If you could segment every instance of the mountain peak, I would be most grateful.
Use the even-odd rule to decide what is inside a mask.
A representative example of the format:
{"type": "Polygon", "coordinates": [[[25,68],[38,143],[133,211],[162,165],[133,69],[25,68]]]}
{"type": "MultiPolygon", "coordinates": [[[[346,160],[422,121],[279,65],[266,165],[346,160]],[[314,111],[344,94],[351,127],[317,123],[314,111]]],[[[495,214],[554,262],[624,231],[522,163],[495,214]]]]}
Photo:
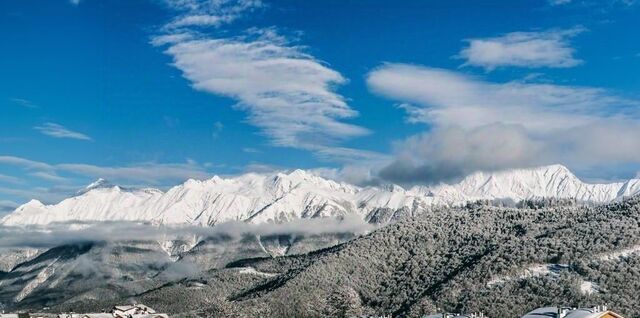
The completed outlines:
{"type": "Polygon", "coordinates": [[[573,175],[573,174],[566,166],[559,164],[553,164],[551,165],[543,166],[536,168],[534,168],[532,169],[544,171],[549,171],[560,172],[565,174],[569,174],[573,175]]]}
{"type": "Polygon", "coordinates": [[[88,186],[78,195],[54,205],[45,206],[36,200],[26,204],[4,218],[1,223],[9,225],[44,224],[74,220],[92,221],[113,220],[160,221],[164,224],[189,224],[208,225],[228,221],[275,222],[300,218],[339,215],[354,213],[364,217],[377,209],[420,209],[433,205],[458,205],[477,200],[510,199],[516,202],[534,198],[572,198],[580,201],[607,202],[640,193],[640,181],[623,183],[597,184],[583,183],[562,165],[550,165],[542,167],[489,172],[478,172],[468,176],[459,183],[428,186],[417,186],[408,190],[396,185],[363,188],[322,178],[314,173],[300,169],[267,174],[250,173],[225,179],[217,177],[204,181],[190,180],[165,192],[153,189],[144,191],[120,189],[112,186],[107,180],[99,179],[88,186]],[[91,191],[99,188],[109,188],[115,191],[91,191]]]}
{"type": "Polygon", "coordinates": [[[83,189],[77,192],[78,195],[80,195],[88,192],[95,189],[111,188],[115,186],[107,180],[102,178],[98,178],[97,180],[93,182],[88,185],[83,189]]]}

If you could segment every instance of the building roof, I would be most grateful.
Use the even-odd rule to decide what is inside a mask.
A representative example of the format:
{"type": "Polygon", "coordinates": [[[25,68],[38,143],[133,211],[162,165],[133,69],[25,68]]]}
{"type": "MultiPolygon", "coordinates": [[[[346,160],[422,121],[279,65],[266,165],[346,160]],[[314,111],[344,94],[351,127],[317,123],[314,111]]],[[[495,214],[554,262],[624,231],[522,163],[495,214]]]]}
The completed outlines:
{"type": "Polygon", "coordinates": [[[82,315],[82,318],[113,318],[113,315],[110,313],[88,313],[82,315]]]}
{"type": "Polygon", "coordinates": [[[146,311],[146,312],[151,314],[155,313],[155,310],[143,304],[137,304],[133,305],[124,305],[114,306],[114,309],[120,311],[126,312],[126,311],[138,309],[146,311]]]}
{"type": "MultiPolygon", "coordinates": [[[[605,306],[605,308],[592,307],[594,308],[583,308],[575,309],[565,308],[565,315],[561,318],[599,318],[604,317],[608,315],[617,318],[623,318],[623,316],[611,311],[607,310],[605,306]]],[[[532,311],[523,316],[522,318],[558,318],[558,307],[542,307],[544,308],[539,308],[532,311]]]]}
{"type": "Polygon", "coordinates": [[[607,310],[603,311],[597,311],[591,308],[583,308],[581,309],[577,309],[569,313],[564,317],[567,318],[598,318],[608,316],[606,315],[612,316],[618,318],[623,318],[620,315],[613,312],[607,310]]]}
{"type": "Polygon", "coordinates": [[[466,315],[468,314],[461,314],[443,313],[440,313],[431,315],[423,316],[421,317],[424,318],[467,318],[484,317],[483,315],[481,316],[474,314],[466,315]]]}

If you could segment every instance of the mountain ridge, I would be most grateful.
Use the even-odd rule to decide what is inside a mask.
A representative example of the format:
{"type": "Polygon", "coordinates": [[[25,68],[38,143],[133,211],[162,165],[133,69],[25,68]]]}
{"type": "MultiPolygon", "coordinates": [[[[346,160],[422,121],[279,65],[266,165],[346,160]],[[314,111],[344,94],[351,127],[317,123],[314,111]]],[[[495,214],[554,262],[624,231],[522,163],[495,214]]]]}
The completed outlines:
{"type": "Polygon", "coordinates": [[[459,205],[478,200],[511,200],[515,202],[527,199],[546,198],[567,198],[598,203],[610,202],[640,193],[640,179],[604,184],[584,183],[568,169],[560,164],[534,168],[472,173],[457,184],[440,184],[433,186],[414,186],[408,189],[393,184],[378,186],[361,187],[324,178],[308,171],[297,169],[287,173],[279,172],[268,174],[249,173],[229,178],[216,176],[206,180],[190,179],[165,191],[150,188],[140,189],[126,189],[99,179],[77,194],[56,204],[46,205],[36,200],[31,200],[0,220],[1,225],[45,225],[56,222],[87,221],[143,221],[158,224],[184,224],[210,226],[226,221],[267,222],[283,222],[300,218],[337,217],[355,213],[367,221],[379,210],[412,214],[439,205],[459,205]]]}

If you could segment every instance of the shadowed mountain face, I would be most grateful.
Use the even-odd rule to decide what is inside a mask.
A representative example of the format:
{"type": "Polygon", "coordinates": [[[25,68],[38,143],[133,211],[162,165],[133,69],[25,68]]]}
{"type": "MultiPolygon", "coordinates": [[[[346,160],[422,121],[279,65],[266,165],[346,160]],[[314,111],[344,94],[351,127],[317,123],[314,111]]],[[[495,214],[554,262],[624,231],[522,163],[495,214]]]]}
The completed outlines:
{"type": "Polygon", "coordinates": [[[248,237],[232,242],[221,238],[205,240],[176,258],[166,253],[157,243],[143,242],[99,243],[58,247],[20,265],[0,279],[4,304],[10,302],[23,308],[39,308],[46,305],[56,310],[96,311],[122,302],[139,301],[171,314],[231,317],[308,317],[349,316],[355,314],[391,314],[398,317],[415,317],[439,311],[464,312],[483,312],[490,317],[518,317],[533,308],[554,305],[585,305],[605,303],[628,317],[639,317],[636,295],[640,282],[640,197],[602,206],[581,206],[550,200],[525,203],[531,208],[505,208],[471,204],[463,208],[439,208],[427,214],[386,226],[371,233],[337,245],[350,237],[297,238],[281,236],[264,238],[248,237]],[[273,251],[289,249],[287,256],[271,257],[267,245],[273,251]],[[294,255],[290,251],[309,252],[313,252],[294,255]]]}
{"type": "MultiPolygon", "coordinates": [[[[223,267],[230,262],[250,258],[303,253],[340,243],[352,238],[353,234],[327,234],[318,236],[287,235],[265,236],[246,235],[239,237],[222,236],[205,238],[193,243],[193,241],[109,241],[91,242],[63,245],[35,253],[5,272],[0,272],[0,308],[40,309],[46,307],[71,305],[66,310],[84,308],[88,311],[102,310],[122,301],[129,302],[128,298],[189,277],[196,277],[223,267]]],[[[2,257],[14,258],[16,253],[23,257],[24,250],[11,250],[3,252],[2,257]]]]}

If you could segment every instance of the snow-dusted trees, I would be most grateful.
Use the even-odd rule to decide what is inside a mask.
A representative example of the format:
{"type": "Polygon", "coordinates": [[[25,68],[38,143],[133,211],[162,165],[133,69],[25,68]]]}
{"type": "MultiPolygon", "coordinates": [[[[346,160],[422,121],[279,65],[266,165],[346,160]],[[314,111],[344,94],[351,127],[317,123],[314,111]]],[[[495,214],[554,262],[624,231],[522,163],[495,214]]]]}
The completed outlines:
{"type": "Polygon", "coordinates": [[[640,198],[602,206],[584,206],[569,200],[532,201],[519,208],[496,207],[494,203],[477,202],[460,209],[437,208],[421,216],[387,226],[366,236],[336,247],[304,256],[260,261],[255,265],[267,268],[283,266],[287,274],[264,284],[270,288],[265,294],[259,284],[246,292],[243,297],[254,297],[268,303],[289,304],[299,308],[318,308],[322,306],[336,316],[344,316],[351,307],[366,315],[420,316],[436,310],[454,312],[483,312],[493,317],[515,317],[537,307],[548,305],[585,305],[606,303],[630,317],[640,316],[640,310],[632,299],[640,297],[640,258],[631,255],[613,259],[603,257],[608,253],[640,244],[640,198]],[[526,271],[529,267],[542,264],[562,264],[552,270],[526,271]],[[584,283],[596,289],[587,293],[583,289],[584,283]]]}

